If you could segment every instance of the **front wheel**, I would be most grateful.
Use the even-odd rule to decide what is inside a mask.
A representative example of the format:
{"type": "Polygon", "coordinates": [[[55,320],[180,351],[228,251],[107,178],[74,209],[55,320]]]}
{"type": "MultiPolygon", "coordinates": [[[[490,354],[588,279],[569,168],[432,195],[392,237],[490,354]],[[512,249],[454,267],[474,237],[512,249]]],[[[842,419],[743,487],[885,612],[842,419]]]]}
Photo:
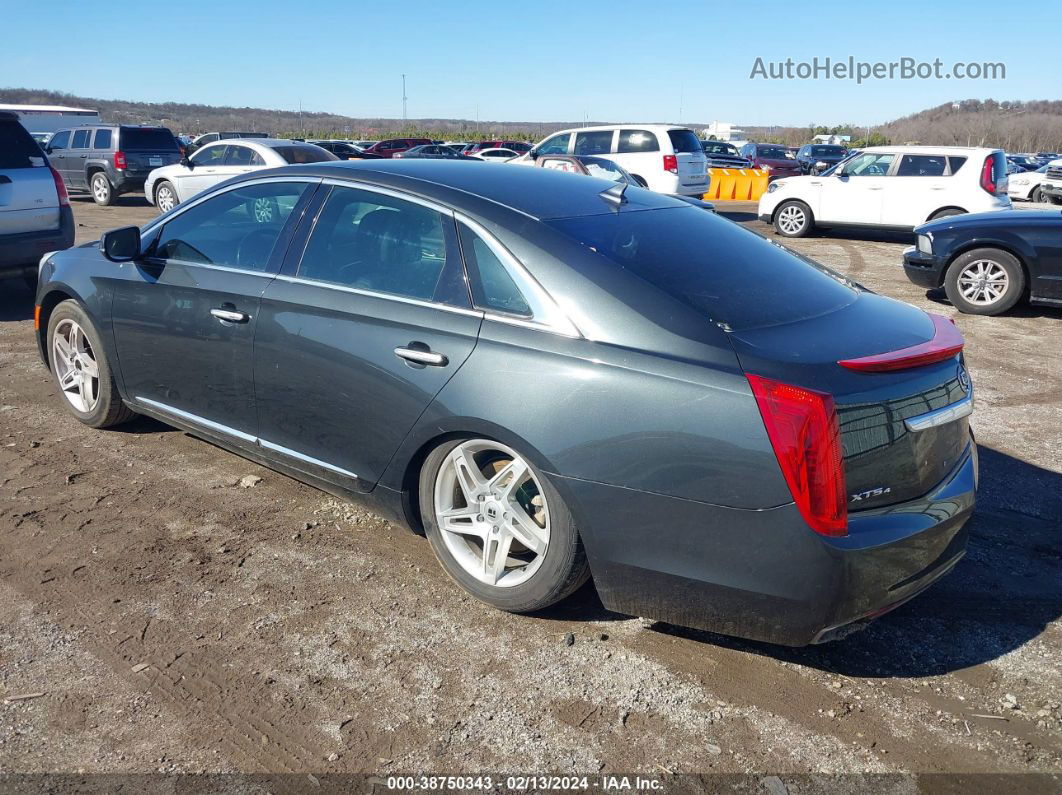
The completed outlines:
{"type": "Polygon", "coordinates": [[[425,461],[420,475],[420,507],[422,520],[434,553],[449,576],[476,598],[508,612],[529,612],[549,606],[568,596],[588,578],[589,570],[582,545],[565,501],[543,474],[512,448],[491,439],[477,438],[447,442],[434,450],[425,461]]]}
{"type": "Polygon", "coordinates": [[[1044,196],[1039,185],[1032,190],[1029,198],[1031,202],[1038,203],[1044,202],[1044,196]]]}
{"type": "Polygon", "coordinates": [[[791,238],[805,237],[813,227],[813,218],[810,208],[802,201],[790,200],[782,203],[776,210],[774,216],[774,226],[778,234],[791,238]]]}
{"type": "Polygon", "coordinates": [[[122,402],[98,332],[81,306],[71,299],[62,302],[54,310],[49,319],[47,337],[50,366],[65,406],[79,421],[94,428],[105,428],[119,425],[135,416],[122,402]]]}
{"type": "Polygon", "coordinates": [[[944,286],[949,299],[956,308],[965,313],[983,315],[997,315],[1010,309],[1019,301],[1024,291],[1024,272],[1019,261],[1010,253],[997,249],[983,248],[973,250],[960,255],[949,267],[945,276],[944,286]]]}
{"type": "Polygon", "coordinates": [[[96,172],[92,177],[90,183],[91,192],[94,200],[99,206],[108,206],[112,204],[114,200],[114,191],[105,173],[101,172],[96,172]]]}
{"type": "Polygon", "coordinates": [[[156,191],[156,205],[162,214],[174,208],[179,202],[176,191],[172,184],[167,181],[163,181],[158,187],[156,191]]]}

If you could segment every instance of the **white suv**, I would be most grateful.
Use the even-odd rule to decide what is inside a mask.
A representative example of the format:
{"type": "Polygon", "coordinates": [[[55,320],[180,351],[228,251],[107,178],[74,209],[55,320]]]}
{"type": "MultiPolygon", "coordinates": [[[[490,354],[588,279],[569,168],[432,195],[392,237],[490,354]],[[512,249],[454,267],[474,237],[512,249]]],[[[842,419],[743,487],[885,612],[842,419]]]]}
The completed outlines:
{"type": "Polygon", "coordinates": [[[760,199],[758,213],[760,220],[774,224],[777,233],[786,237],[802,237],[818,226],[867,226],[908,230],[929,220],[964,213],[1010,209],[1012,205],[1007,192],[1006,160],[1002,150],[965,147],[886,146],[865,149],[821,175],[786,178],[774,181],[760,199]]]}
{"type": "Polygon", "coordinates": [[[555,133],[536,145],[530,152],[510,162],[521,165],[534,165],[537,157],[544,155],[604,156],[617,163],[648,188],[659,193],[701,197],[708,189],[707,160],[700,141],[692,130],[680,126],[645,124],[625,124],[578,128],[555,133]]]}

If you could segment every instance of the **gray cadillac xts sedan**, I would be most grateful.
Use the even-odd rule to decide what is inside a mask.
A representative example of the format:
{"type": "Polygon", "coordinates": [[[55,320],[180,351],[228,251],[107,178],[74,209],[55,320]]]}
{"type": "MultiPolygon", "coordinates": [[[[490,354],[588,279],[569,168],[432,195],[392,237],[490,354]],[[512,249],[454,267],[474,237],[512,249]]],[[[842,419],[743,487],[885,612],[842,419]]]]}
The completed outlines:
{"type": "Polygon", "coordinates": [[[977,479],[976,450],[968,424],[973,395],[962,357],[962,338],[952,322],[874,293],[731,222],[674,198],[597,179],[540,169],[482,169],[444,161],[398,160],[294,165],[232,179],[138,228],[113,229],[99,241],[44,258],[37,297],[37,341],[67,409],[91,427],[107,428],[144,413],[338,495],[367,497],[427,538],[446,572],[472,595],[508,611],[536,611],[567,596],[591,575],[604,605],[616,611],[794,646],[837,638],[914,596],[952,568],[963,554],[977,479]]]}

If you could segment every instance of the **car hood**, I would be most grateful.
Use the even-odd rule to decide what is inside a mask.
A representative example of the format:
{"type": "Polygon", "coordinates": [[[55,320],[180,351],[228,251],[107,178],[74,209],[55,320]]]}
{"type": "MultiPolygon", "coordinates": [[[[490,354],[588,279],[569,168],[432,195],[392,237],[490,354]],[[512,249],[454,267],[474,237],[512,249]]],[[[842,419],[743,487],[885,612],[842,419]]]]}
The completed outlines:
{"type": "Polygon", "coordinates": [[[799,169],[799,163],[794,159],[775,159],[757,158],[756,162],[761,165],[766,165],[775,168],[784,168],[799,169]]]}

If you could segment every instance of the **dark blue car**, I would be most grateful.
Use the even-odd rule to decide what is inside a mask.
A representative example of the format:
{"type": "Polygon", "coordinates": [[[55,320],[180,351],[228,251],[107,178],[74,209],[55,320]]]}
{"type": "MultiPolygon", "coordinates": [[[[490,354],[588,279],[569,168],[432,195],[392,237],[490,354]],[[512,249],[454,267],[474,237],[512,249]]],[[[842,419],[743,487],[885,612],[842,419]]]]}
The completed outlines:
{"type": "Polygon", "coordinates": [[[507,611],[529,612],[561,600],[591,576],[604,604],[613,610],[795,646],[839,637],[923,591],[960,561],[974,499],[978,458],[968,424],[973,395],[962,357],[962,337],[951,322],[875,294],[724,219],[677,199],[606,180],[536,168],[482,168],[435,159],[293,165],[231,179],[139,228],[113,229],[100,242],[53,255],[44,262],[37,297],[37,339],[66,407],[80,421],[101,429],[147,414],[331,492],[367,498],[428,538],[444,569],[468,592],[507,611]]]}

